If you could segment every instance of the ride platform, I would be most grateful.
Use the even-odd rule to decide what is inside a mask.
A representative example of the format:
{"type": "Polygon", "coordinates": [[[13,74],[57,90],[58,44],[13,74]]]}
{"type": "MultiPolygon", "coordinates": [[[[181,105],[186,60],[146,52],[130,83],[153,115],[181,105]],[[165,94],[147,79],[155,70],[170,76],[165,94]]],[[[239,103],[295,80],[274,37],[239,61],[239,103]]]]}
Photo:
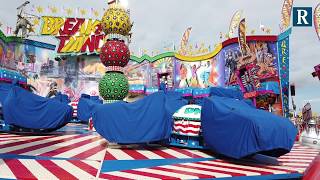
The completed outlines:
{"type": "Polygon", "coordinates": [[[279,158],[281,165],[265,165],[247,160],[233,160],[222,157],[203,150],[186,149],[175,147],[167,147],[156,145],[144,145],[118,146],[109,144],[106,140],[96,133],[88,130],[87,126],[82,124],[73,124],[71,123],[60,130],[40,136],[27,136],[16,134],[0,133],[0,178],[7,179],[208,179],[215,178],[232,179],[279,179],[294,179],[301,178],[314,159],[318,158],[319,150],[295,144],[291,152],[279,158]]]}

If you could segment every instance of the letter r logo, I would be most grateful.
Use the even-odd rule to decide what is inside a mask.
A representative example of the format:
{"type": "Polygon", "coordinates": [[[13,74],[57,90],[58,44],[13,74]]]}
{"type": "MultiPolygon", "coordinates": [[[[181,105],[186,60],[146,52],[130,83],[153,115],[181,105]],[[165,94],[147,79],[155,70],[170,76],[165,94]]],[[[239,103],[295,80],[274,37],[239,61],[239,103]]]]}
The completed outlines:
{"type": "Polygon", "coordinates": [[[312,7],[293,7],[293,26],[312,26],[312,7]]]}

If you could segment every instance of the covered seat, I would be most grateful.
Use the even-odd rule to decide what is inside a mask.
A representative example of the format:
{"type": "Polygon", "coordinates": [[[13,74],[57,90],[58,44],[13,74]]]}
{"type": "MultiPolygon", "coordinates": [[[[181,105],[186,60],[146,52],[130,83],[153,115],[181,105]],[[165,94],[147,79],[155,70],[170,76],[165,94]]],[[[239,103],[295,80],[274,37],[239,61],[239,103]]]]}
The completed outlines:
{"type": "Polygon", "coordinates": [[[72,108],[65,103],[58,101],[54,99],[45,98],[31,93],[19,87],[12,87],[8,93],[3,103],[3,107],[4,119],[6,124],[12,125],[24,128],[39,129],[55,129],[64,125],[71,120],[71,116],[72,108]]]}
{"type": "Polygon", "coordinates": [[[96,105],[98,105],[103,103],[103,101],[99,99],[99,96],[91,96],[86,94],[82,94],[80,99],[79,100],[77,107],[77,118],[82,122],[88,123],[90,118],[91,118],[94,111],[95,104],[96,105]]]}
{"type": "Polygon", "coordinates": [[[223,97],[214,96],[205,99],[203,105],[201,114],[203,135],[206,143],[211,150],[223,155],[234,158],[241,158],[258,153],[275,157],[278,157],[289,152],[293,146],[297,132],[297,130],[290,120],[265,111],[256,109],[249,105],[243,101],[231,98],[223,97]]]}
{"type": "Polygon", "coordinates": [[[93,115],[93,121],[96,131],[110,142],[123,143],[123,144],[130,143],[146,143],[170,138],[173,123],[172,116],[175,112],[187,103],[182,97],[182,94],[177,92],[156,92],[140,100],[130,103],[122,102],[100,105],[96,105],[93,115]]]}

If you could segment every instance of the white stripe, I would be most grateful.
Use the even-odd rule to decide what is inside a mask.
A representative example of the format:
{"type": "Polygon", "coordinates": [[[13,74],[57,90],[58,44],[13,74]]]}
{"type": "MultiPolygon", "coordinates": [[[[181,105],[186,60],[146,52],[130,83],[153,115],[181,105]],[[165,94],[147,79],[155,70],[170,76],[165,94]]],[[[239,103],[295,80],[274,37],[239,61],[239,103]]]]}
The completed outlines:
{"type": "Polygon", "coordinates": [[[138,150],[136,151],[140,153],[149,159],[164,159],[164,158],[149,150],[148,150],[142,149],[144,150],[138,150]]]}
{"type": "Polygon", "coordinates": [[[212,158],[214,157],[210,155],[200,151],[196,150],[184,149],[185,150],[190,152],[191,153],[195,154],[204,158],[212,158]]]}
{"type": "Polygon", "coordinates": [[[107,148],[107,152],[105,153],[109,153],[113,156],[118,160],[133,160],[133,158],[126,153],[121,150],[122,149],[117,149],[107,148]]]}
{"type": "Polygon", "coordinates": [[[312,156],[316,156],[319,154],[317,153],[312,154],[304,153],[289,153],[286,155],[293,156],[310,156],[308,157],[312,156]]]}
{"type": "Polygon", "coordinates": [[[58,178],[45,168],[41,165],[35,160],[27,159],[21,159],[19,160],[34,176],[38,179],[58,179],[58,178]]]}
{"type": "Polygon", "coordinates": [[[103,160],[104,156],[106,152],[106,149],[104,149],[95,154],[85,159],[92,160],[103,160]]]}
{"type": "Polygon", "coordinates": [[[300,156],[288,156],[284,155],[286,156],[282,156],[279,158],[277,159],[309,159],[313,160],[315,157],[300,156]]]}
{"type": "MultiPolygon", "coordinates": [[[[288,172],[278,170],[268,169],[260,167],[249,166],[234,164],[221,162],[213,161],[206,161],[206,163],[216,165],[218,165],[230,167],[241,168],[249,170],[254,170],[268,172],[275,174],[285,174],[288,172]]],[[[271,165],[270,167],[272,167],[271,165]]]]}
{"type": "Polygon", "coordinates": [[[40,141],[30,142],[24,144],[16,145],[18,146],[13,146],[5,148],[1,148],[0,151],[0,153],[4,153],[8,152],[22,149],[30,147],[41,144],[56,140],[64,139],[69,137],[76,136],[74,135],[68,135],[64,136],[58,136],[53,138],[41,140],[40,141]]]}
{"type": "Polygon", "coordinates": [[[162,151],[167,153],[177,158],[190,158],[190,157],[181,153],[177,151],[171,150],[173,149],[166,148],[165,149],[161,149],[162,151]]]}
{"type": "Polygon", "coordinates": [[[10,169],[2,159],[0,159],[0,172],[1,172],[0,174],[1,178],[7,178],[16,179],[15,175],[13,173],[10,169]]]}
{"type": "Polygon", "coordinates": [[[288,153],[293,152],[307,152],[305,153],[310,152],[315,153],[319,153],[319,150],[315,150],[311,149],[310,150],[300,149],[293,149],[288,153]]]}
{"type": "Polygon", "coordinates": [[[297,171],[300,173],[303,173],[306,168],[298,168],[294,167],[282,166],[265,166],[268,167],[280,169],[286,170],[297,171]]]}
{"type": "Polygon", "coordinates": [[[281,162],[299,162],[310,163],[314,160],[309,160],[295,159],[277,159],[281,162]]]}
{"type": "Polygon", "coordinates": [[[304,167],[302,166],[307,167],[309,166],[309,163],[288,163],[284,162],[283,164],[282,162],[282,165],[287,166],[295,166],[302,167],[300,166],[304,167]]]}
{"type": "MultiPolygon", "coordinates": [[[[256,175],[260,175],[260,173],[253,172],[240,170],[234,169],[223,167],[218,167],[206,165],[191,163],[187,163],[183,165],[187,165],[195,167],[206,168],[212,170],[217,170],[226,171],[226,173],[228,172],[235,173],[239,173],[244,174],[248,176],[256,175]]],[[[220,172],[221,176],[215,176],[218,177],[229,177],[224,175],[228,175],[229,174],[225,174],[221,173],[220,172]]],[[[229,176],[231,176],[230,174],[229,176]]]]}
{"type": "Polygon", "coordinates": [[[108,174],[121,177],[125,178],[140,179],[148,179],[153,180],[151,179],[158,180],[158,178],[154,178],[146,176],[133,174],[129,173],[116,171],[117,172],[111,172],[105,173],[103,174],[108,174]]]}
{"type": "Polygon", "coordinates": [[[91,175],[81,169],[69,162],[64,160],[52,160],[52,162],[53,162],[57,165],[65,170],[74,176],[79,179],[92,179],[95,177],[91,175]]]}
{"type": "Polygon", "coordinates": [[[100,166],[100,162],[96,161],[84,160],[80,160],[84,163],[87,164],[92,167],[98,170],[99,166],[100,166]]]}
{"type": "Polygon", "coordinates": [[[144,172],[152,173],[160,175],[175,177],[183,179],[198,179],[198,177],[197,176],[187,175],[182,174],[178,173],[171,172],[159,170],[151,169],[143,168],[139,168],[141,169],[135,169],[133,170],[144,172]]]}
{"type": "Polygon", "coordinates": [[[97,146],[100,146],[100,142],[105,141],[104,139],[100,139],[100,140],[95,141],[84,145],[70,150],[56,155],[53,157],[58,157],[69,158],[86,151],[97,146]]]}
{"type": "Polygon", "coordinates": [[[199,121],[189,121],[175,120],[174,122],[175,126],[176,124],[183,125],[189,125],[192,124],[190,125],[200,126],[201,124],[201,122],[199,121]]]}
{"type": "Polygon", "coordinates": [[[79,138],[73,139],[68,141],[55,144],[54,144],[50,146],[38,149],[24,153],[22,154],[25,155],[37,155],[51,151],[64,147],[71,145],[75,143],[83,141],[94,137],[95,136],[89,135],[87,136],[86,136],[79,138]]]}

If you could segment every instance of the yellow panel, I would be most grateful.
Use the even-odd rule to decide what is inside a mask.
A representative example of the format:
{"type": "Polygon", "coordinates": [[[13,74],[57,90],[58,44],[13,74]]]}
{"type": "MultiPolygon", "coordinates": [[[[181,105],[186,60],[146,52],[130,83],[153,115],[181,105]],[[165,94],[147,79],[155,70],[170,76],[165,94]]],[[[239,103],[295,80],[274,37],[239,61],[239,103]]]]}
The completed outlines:
{"type": "Polygon", "coordinates": [[[200,61],[206,60],[211,58],[218,54],[221,50],[222,48],[222,44],[220,43],[214,48],[216,49],[212,52],[204,55],[198,56],[186,56],[176,53],[175,52],[175,57],[180,60],[183,61],[187,61],[191,62],[200,61]]]}

